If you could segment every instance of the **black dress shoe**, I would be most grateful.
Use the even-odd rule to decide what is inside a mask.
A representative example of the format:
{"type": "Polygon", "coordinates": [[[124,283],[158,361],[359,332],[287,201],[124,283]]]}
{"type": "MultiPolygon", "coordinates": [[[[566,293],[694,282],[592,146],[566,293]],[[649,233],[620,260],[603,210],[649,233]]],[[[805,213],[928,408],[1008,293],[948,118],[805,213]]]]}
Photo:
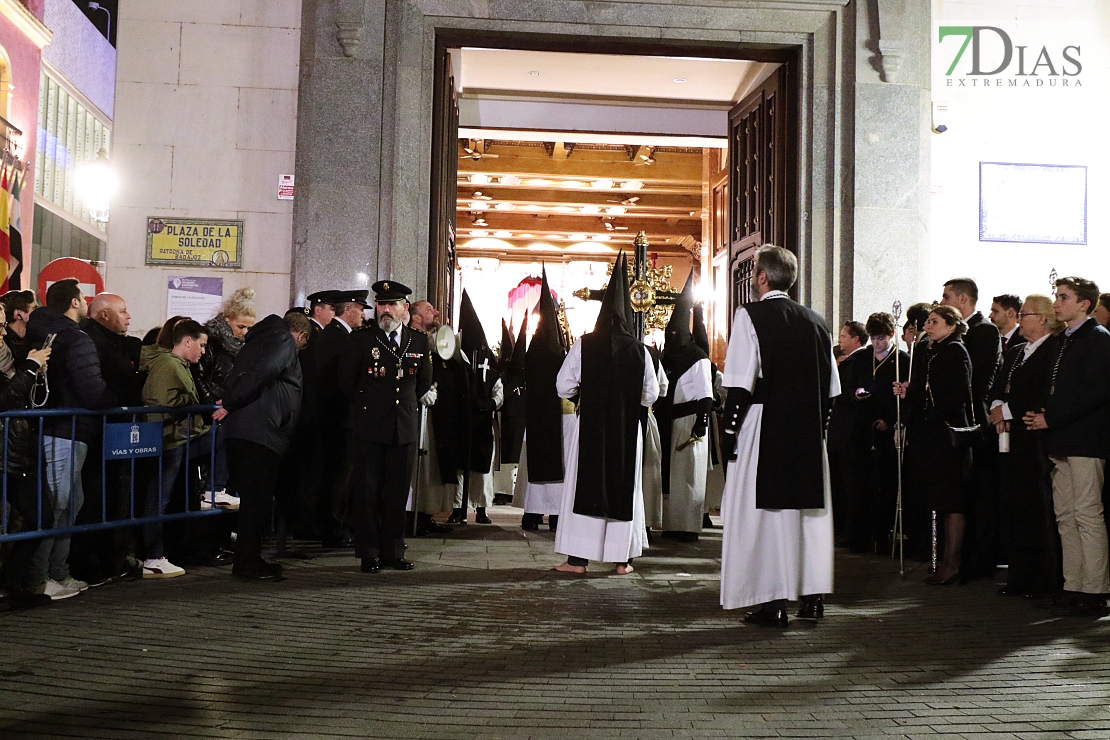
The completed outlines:
{"type": "Polygon", "coordinates": [[[405,571],[413,570],[415,566],[413,562],[403,559],[395,559],[397,560],[387,561],[382,564],[385,566],[396,570],[405,571]]]}
{"type": "Polygon", "coordinates": [[[759,626],[767,626],[784,627],[788,626],[789,620],[785,607],[780,607],[773,610],[760,609],[750,613],[745,617],[744,621],[749,624],[753,624],[759,626]]]}
{"type": "Polygon", "coordinates": [[[451,515],[447,520],[447,524],[458,524],[465,525],[467,522],[467,515],[465,509],[454,509],[451,515]]]}
{"type": "Polygon", "coordinates": [[[285,580],[282,569],[280,565],[261,561],[261,562],[247,566],[237,568],[233,566],[232,575],[236,580],[279,582],[285,580]]]}
{"type": "Polygon", "coordinates": [[[819,595],[811,597],[804,597],[796,617],[802,619],[821,619],[824,613],[823,606],[823,597],[819,595]]]}
{"type": "Polygon", "coordinates": [[[704,529],[710,529],[715,527],[710,516],[707,512],[703,514],[702,527],[704,529]]]}
{"type": "Polygon", "coordinates": [[[350,539],[345,537],[329,537],[322,539],[321,544],[324,549],[346,549],[351,547],[352,543],[350,539]]]}
{"type": "Polygon", "coordinates": [[[380,570],[379,560],[376,558],[361,558],[361,571],[365,573],[378,573],[380,570]]]}
{"type": "Polygon", "coordinates": [[[492,523],[492,519],[487,516],[486,511],[484,507],[480,507],[476,509],[476,515],[475,522],[481,524],[488,524],[492,523]]]}

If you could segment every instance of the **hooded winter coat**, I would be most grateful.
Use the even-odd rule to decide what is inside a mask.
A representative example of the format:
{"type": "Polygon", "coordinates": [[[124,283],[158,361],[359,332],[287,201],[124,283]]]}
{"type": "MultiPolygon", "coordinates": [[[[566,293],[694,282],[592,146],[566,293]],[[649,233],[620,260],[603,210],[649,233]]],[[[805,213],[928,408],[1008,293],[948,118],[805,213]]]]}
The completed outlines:
{"type": "MultiPolygon", "coordinates": [[[[78,408],[94,410],[111,408],[119,405],[118,399],[110,391],[102,376],[98,351],[93,341],[72,319],[48,307],[41,307],[32,313],[27,326],[27,338],[33,348],[41,348],[48,334],[55,334],[47,375],[50,388],[50,395],[45,408],[78,408]]],[[[78,416],[76,420],[76,439],[89,444],[96,440],[102,421],[96,416],[78,416]]],[[[44,434],[70,439],[73,429],[72,417],[49,417],[43,424],[44,434]]]]}
{"type": "Polygon", "coordinates": [[[302,373],[296,344],[285,321],[277,315],[270,315],[253,326],[247,333],[243,347],[236,357],[224,393],[223,406],[229,413],[223,424],[226,437],[245,440],[264,446],[280,455],[286,450],[295,430],[301,406],[302,373]]]}

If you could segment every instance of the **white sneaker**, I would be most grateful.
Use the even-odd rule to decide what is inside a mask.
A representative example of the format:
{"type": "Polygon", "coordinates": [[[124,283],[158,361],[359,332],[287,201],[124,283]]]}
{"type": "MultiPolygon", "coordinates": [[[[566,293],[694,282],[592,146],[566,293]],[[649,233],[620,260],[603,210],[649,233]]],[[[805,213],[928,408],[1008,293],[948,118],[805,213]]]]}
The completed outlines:
{"type": "Polygon", "coordinates": [[[72,589],[76,589],[80,592],[88,590],[89,586],[87,582],[76,579],[69,575],[67,578],[59,582],[63,586],[72,589]]]}
{"type": "Polygon", "coordinates": [[[240,506],[240,498],[228,494],[224,491],[217,491],[215,497],[215,505],[218,507],[237,510],[240,506]]]}
{"type": "Polygon", "coordinates": [[[187,572],[182,568],[173,564],[164,557],[157,559],[149,559],[143,562],[143,578],[171,578],[183,575],[187,572]]]}
{"type": "Polygon", "coordinates": [[[235,510],[239,509],[240,501],[238,497],[232,496],[226,493],[226,488],[215,492],[207,491],[202,495],[202,509],[206,510],[212,508],[213,506],[224,509],[235,510]]]}
{"type": "Polygon", "coordinates": [[[53,600],[60,600],[70,598],[80,594],[80,590],[68,587],[54,580],[49,579],[44,583],[28,589],[31,593],[48,595],[53,600]]]}

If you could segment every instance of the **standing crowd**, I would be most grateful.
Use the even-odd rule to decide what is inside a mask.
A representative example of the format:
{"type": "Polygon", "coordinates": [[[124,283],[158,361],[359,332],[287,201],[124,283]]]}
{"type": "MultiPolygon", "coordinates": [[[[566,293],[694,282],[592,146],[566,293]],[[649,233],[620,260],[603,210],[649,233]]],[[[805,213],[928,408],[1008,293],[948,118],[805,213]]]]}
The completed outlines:
{"type": "Polygon", "coordinates": [[[942,586],[992,576],[1005,565],[1008,579],[999,592],[1079,616],[1105,616],[1110,580],[1104,500],[1106,459],[1110,450],[1110,294],[1100,294],[1096,283],[1076,276],[1055,280],[1055,295],[995,295],[987,318],[978,310],[979,292],[973,279],[959,278],[946,281],[939,303],[911,305],[901,328],[888,313],[872,314],[865,324],[850,320],[840,327],[838,369],[842,391],[832,410],[828,436],[837,542],[857,552],[890,549],[901,533],[908,558],[937,564],[926,583],[942,586]],[[899,446],[904,454],[900,505],[904,534],[894,527],[898,497],[899,446]],[[895,331],[900,328],[909,353],[895,348],[895,331]],[[906,435],[899,439],[899,415],[906,435]]]}
{"type": "Polygon", "coordinates": [[[31,605],[69,597],[116,578],[175,578],[190,564],[231,564],[234,578],[281,581],[282,567],[262,557],[263,538],[275,531],[279,557],[306,557],[296,541],[352,549],[364,573],[415,568],[405,557],[405,534],[445,533],[468,522],[491,523],[487,510],[499,493],[523,510],[521,527],[553,529],[560,573],[585,574],[591,561],[616,563],[618,575],[630,573],[654,534],[692,542],[720,508],[724,526],[721,604],[726,608],[758,606],[746,619],[754,624],[785,626],[787,601],[801,600],[798,617],[820,619],[833,584],[833,542],[862,553],[903,545],[909,558],[935,562],[926,583],[941,586],[1009,570],[1003,595],[1025,597],[1079,616],[1104,616],[1110,584],[1103,498],[1110,425],[1110,297],[1085,278],[1056,280],[1054,296],[995,296],[988,321],[978,310],[978,286],[965,277],[945,282],[940,303],[912,305],[902,326],[887,312],[842,324],[835,344],[822,317],[789,299],[798,263],[789,251],[766,245],[758,253],[752,279],[755,302],[736,308],[724,367],[714,365],[691,276],[676,300],[661,349],[644,345],[636,332],[624,255],[618,257],[594,330],[573,342],[543,274],[538,306],[492,350],[465,290],[456,332],[440,328],[439,311],[396,281],[378,281],[370,291],[322,291],[309,296],[309,306],[258,320],[251,289],[239,290],[208,323],[177,315],[139,340],[127,335],[130,319],[123,297],[104,293],[87,302],[74,279],[52,284],[41,308],[28,290],[0,297],[0,323],[7,331],[0,353],[0,409],[111,409],[122,406],[203,407],[153,415],[164,431],[161,464],[103,461],[97,416],[12,418],[6,429],[4,469],[14,532],[144,515],[143,525],[18,541],[3,553],[4,602],[31,605]],[[164,521],[163,514],[216,508],[239,510],[236,516],[164,521]]]}

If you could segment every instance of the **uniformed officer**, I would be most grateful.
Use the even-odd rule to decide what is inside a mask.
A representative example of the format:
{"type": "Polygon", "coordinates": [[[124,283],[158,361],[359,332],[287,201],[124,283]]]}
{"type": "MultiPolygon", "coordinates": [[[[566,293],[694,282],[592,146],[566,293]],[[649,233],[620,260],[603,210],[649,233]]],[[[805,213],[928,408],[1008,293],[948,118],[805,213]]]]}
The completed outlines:
{"type": "Polygon", "coordinates": [[[418,404],[430,405],[435,402],[427,335],[404,326],[410,288],[391,280],[377,282],[371,287],[375,295],[375,322],[366,330],[353,333],[340,359],[339,385],[352,404],[346,424],[350,439],[352,519],[355,551],[363,572],[377,573],[381,566],[410,571],[414,564],[403,558],[405,510],[419,435],[420,416],[418,404]]]}
{"type": "Polygon", "coordinates": [[[350,400],[340,389],[338,377],[340,359],[356,330],[362,325],[364,309],[368,307],[366,290],[340,291],[334,296],[336,313],[326,327],[312,340],[307,350],[309,357],[305,364],[309,378],[309,393],[305,400],[305,412],[316,420],[314,471],[317,527],[323,546],[327,548],[344,548],[350,545],[344,521],[349,494],[345,487],[346,441],[342,435],[334,435],[333,430],[346,428],[350,400]]]}
{"type": "Polygon", "coordinates": [[[312,329],[309,339],[313,338],[329,324],[336,315],[336,305],[342,301],[342,292],[337,290],[323,290],[307,296],[308,307],[307,312],[312,325],[312,329]]]}

